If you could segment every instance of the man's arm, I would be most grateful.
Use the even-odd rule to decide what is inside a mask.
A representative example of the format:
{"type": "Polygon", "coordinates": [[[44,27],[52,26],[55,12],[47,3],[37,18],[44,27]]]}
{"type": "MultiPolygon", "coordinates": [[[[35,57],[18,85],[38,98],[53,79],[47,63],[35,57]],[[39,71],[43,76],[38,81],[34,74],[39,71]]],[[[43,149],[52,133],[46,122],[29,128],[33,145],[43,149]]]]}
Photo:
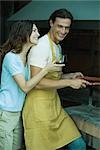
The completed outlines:
{"type": "MultiPolygon", "coordinates": [[[[66,79],[56,80],[44,78],[36,85],[36,87],[34,88],[39,89],[52,89],[50,88],[58,89],[66,87],[71,87],[75,89],[79,89],[81,87],[86,87],[86,84],[90,84],[88,82],[82,79],[66,79]]],[[[32,77],[38,73],[40,72],[41,68],[32,66],[30,67],[31,69],[31,77],[32,77]]]]}
{"type": "Polygon", "coordinates": [[[83,74],[80,72],[74,72],[76,73],[72,73],[62,74],[62,77],[60,78],[65,79],[74,79],[79,77],[83,77],[83,74]]]}

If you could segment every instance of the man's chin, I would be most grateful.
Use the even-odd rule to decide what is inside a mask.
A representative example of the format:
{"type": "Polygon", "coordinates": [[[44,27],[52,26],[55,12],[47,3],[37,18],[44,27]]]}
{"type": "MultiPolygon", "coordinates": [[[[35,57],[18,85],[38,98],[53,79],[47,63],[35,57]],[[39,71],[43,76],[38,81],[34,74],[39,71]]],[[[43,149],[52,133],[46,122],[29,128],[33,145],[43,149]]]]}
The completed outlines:
{"type": "Polygon", "coordinates": [[[60,37],[59,40],[59,42],[64,40],[64,37],[60,37]]]}

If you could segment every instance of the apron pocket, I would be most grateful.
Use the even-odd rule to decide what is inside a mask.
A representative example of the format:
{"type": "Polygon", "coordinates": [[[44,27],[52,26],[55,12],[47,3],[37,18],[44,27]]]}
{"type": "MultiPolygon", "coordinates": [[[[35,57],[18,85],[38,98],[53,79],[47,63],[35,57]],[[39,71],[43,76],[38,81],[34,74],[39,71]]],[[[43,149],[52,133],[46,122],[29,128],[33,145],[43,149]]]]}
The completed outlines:
{"type": "Polygon", "coordinates": [[[53,101],[44,100],[38,101],[37,99],[37,102],[33,105],[35,105],[34,110],[36,121],[50,121],[52,118],[51,114],[52,108],[51,110],[52,102],[53,101]]]}

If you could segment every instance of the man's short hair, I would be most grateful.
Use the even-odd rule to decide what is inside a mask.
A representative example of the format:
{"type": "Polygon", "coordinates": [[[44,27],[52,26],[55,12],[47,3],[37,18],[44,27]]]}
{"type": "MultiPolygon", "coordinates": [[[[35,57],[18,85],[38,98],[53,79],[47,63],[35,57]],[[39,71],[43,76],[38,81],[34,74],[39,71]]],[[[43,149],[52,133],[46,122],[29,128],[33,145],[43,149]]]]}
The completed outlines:
{"type": "Polygon", "coordinates": [[[51,19],[54,24],[55,20],[57,17],[62,18],[67,18],[71,19],[72,22],[73,18],[73,17],[71,13],[71,11],[70,13],[67,9],[63,8],[64,9],[60,9],[56,10],[50,15],[49,20],[50,21],[51,19]]]}

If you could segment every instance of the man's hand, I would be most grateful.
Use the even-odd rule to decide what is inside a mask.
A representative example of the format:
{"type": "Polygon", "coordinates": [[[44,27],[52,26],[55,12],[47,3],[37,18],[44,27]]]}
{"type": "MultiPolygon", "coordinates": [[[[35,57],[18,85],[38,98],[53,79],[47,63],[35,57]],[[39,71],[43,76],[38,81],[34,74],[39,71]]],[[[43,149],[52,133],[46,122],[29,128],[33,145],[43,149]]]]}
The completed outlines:
{"type": "Polygon", "coordinates": [[[88,85],[90,85],[92,84],[87,81],[82,79],[72,79],[71,82],[70,87],[74,88],[75,89],[84,88],[88,85]]]}
{"type": "Polygon", "coordinates": [[[74,73],[70,73],[64,74],[62,75],[62,79],[69,79],[82,78],[83,76],[84,75],[80,72],[76,72],[74,73]]]}
{"type": "Polygon", "coordinates": [[[73,72],[72,79],[79,78],[83,77],[84,75],[80,72],[75,72],[74,74],[73,72]]]}

